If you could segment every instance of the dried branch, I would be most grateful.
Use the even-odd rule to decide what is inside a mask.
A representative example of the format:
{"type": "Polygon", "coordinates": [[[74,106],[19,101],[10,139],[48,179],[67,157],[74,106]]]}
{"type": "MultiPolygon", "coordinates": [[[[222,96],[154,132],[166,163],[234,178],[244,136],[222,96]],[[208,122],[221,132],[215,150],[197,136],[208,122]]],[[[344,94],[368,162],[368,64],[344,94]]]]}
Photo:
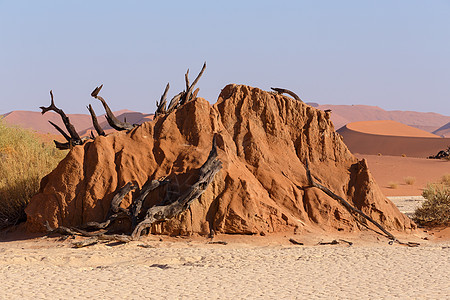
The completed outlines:
{"type": "Polygon", "coordinates": [[[284,93],[288,94],[294,98],[296,100],[303,102],[298,95],[291,91],[286,89],[280,88],[275,88],[271,87],[271,89],[275,91],[279,94],[283,94],[284,93]]]}
{"type": "Polygon", "coordinates": [[[213,145],[207,160],[201,167],[199,171],[199,180],[194,184],[183,194],[170,204],[154,206],[148,209],[145,219],[137,225],[132,234],[133,240],[139,239],[143,230],[150,227],[152,224],[170,219],[178,215],[188,209],[193,201],[200,197],[213,180],[215,175],[219,172],[222,167],[221,163],[217,158],[217,150],[214,136],[213,145]]]}
{"type": "Polygon", "coordinates": [[[169,113],[176,109],[180,104],[180,99],[184,96],[185,92],[180,92],[180,93],[174,96],[171,100],[168,107],[167,112],[168,113],[169,113]]]}
{"type": "Polygon", "coordinates": [[[130,182],[128,182],[125,186],[120,189],[118,193],[114,196],[111,202],[110,209],[111,213],[118,213],[120,209],[120,205],[124,197],[131,191],[133,191],[137,189],[137,184],[130,182]]]}
{"type": "Polygon", "coordinates": [[[50,121],[48,121],[62,136],[63,134],[63,136],[69,143],[71,140],[71,139],[69,135],[67,135],[67,134],[64,130],[54,123],[50,121]]]}
{"type": "Polygon", "coordinates": [[[164,177],[158,180],[151,180],[149,179],[142,187],[138,196],[133,200],[133,205],[132,203],[131,209],[132,227],[134,228],[137,224],[137,218],[141,211],[142,205],[143,204],[145,199],[149,193],[157,188],[162,185],[169,183],[169,180],[164,177]]]}
{"type": "MultiPolygon", "coordinates": [[[[90,103],[88,107],[87,107],[90,113],[92,120],[93,125],[96,131],[99,136],[104,136],[106,135],[104,131],[99,124],[97,117],[90,103]]],[[[92,136],[93,138],[93,135],[92,136]]]]}
{"type": "Polygon", "coordinates": [[[157,100],[156,104],[157,108],[155,112],[155,116],[162,115],[166,113],[166,105],[167,101],[166,100],[168,91],[170,87],[170,85],[168,82],[159,102],[157,100]]]}
{"type": "Polygon", "coordinates": [[[59,142],[55,140],[53,141],[54,143],[56,148],[60,150],[67,150],[72,148],[72,146],[69,142],[65,143],[63,143],[59,142]]]}
{"type": "Polygon", "coordinates": [[[69,119],[62,109],[57,108],[55,104],[54,103],[54,99],[53,94],[51,89],[50,93],[51,97],[51,102],[50,106],[46,107],[42,106],[39,108],[42,110],[41,114],[44,114],[49,111],[53,111],[60,115],[61,118],[67,130],[74,145],[78,145],[82,144],[81,138],[80,137],[76,131],[73,125],[71,124],[69,119]]]}
{"type": "MultiPolygon", "coordinates": [[[[200,72],[194,81],[189,87],[186,91],[186,95],[184,99],[183,98],[180,104],[180,105],[184,105],[183,104],[188,102],[193,98],[191,97],[194,90],[195,85],[197,84],[202,75],[206,68],[206,62],[204,62],[203,66],[200,72]]],[[[187,74],[186,75],[187,77],[187,74]]]]}
{"type": "Polygon", "coordinates": [[[103,86],[103,85],[100,86],[95,88],[93,92],[92,91],[91,96],[101,101],[102,104],[106,112],[106,118],[110,126],[119,131],[126,130],[130,130],[134,128],[134,126],[126,122],[122,122],[120,121],[116,118],[104,99],[102,97],[98,96],[98,94],[103,86]]]}

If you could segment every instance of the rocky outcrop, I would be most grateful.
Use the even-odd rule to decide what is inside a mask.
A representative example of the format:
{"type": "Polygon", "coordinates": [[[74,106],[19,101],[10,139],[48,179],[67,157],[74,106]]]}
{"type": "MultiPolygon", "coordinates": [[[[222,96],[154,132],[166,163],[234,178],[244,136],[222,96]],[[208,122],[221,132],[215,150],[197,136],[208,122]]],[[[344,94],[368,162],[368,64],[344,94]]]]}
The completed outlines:
{"type": "MultiPolygon", "coordinates": [[[[191,205],[189,209],[177,217],[152,227],[153,232],[173,235],[182,234],[208,234],[212,228],[215,232],[250,234],[273,232],[296,231],[300,233],[315,229],[353,231],[359,230],[359,226],[354,217],[342,206],[319,189],[310,187],[306,176],[305,159],[309,159],[311,172],[316,180],[347,200],[387,228],[401,231],[413,229],[415,225],[384,197],[370,173],[364,161],[359,161],[350,153],[325,113],[301,102],[290,98],[243,85],[228,85],[222,91],[216,104],[212,106],[201,97],[187,103],[171,113],[139,126],[128,133],[120,132],[96,139],[81,146],[75,146],[56,169],[42,180],[40,192],[31,200],[27,208],[27,228],[31,231],[42,231],[46,220],[52,226],[79,226],[90,221],[102,221],[107,215],[112,197],[116,191],[130,181],[136,181],[140,187],[150,178],[156,179],[167,175],[173,185],[150,193],[144,205],[149,207],[160,202],[165,193],[180,193],[192,182],[198,169],[205,161],[211,148],[212,138],[215,134],[220,159],[223,167],[202,196],[191,205]]],[[[130,195],[121,203],[125,207],[130,206],[130,195]]]]}

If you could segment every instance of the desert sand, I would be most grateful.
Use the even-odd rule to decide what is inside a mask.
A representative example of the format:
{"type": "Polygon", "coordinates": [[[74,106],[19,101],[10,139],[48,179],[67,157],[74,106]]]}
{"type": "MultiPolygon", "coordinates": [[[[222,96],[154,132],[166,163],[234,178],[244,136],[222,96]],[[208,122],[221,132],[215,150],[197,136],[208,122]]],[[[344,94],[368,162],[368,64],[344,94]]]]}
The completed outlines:
{"type": "Polygon", "coordinates": [[[414,248],[398,245],[389,245],[386,238],[365,232],[361,235],[320,235],[316,234],[293,236],[296,240],[304,242],[304,246],[292,245],[288,240],[289,236],[217,236],[214,241],[227,241],[228,245],[216,244],[207,244],[208,239],[194,238],[147,237],[141,241],[118,245],[99,244],[86,248],[71,248],[71,240],[61,241],[56,238],[35,238],[23,240],[5,241],[0,244],[0,278],[2,285],[0,299],[49,299],[83,299],[87,298],[108,299],[126,298],[131,299],[238,299],[251,298],[328,299],[332,298],[351,299],[442,299],[450,297],[450,241],[439,237],[447,233],[438,232],[434,235],[423,233],[407,236],[408,241],[419,241],[422,245],[414,248]],[[321,241],[329,241],[340,238],[354,242],[352,247],[345,243],[337,245],[316,245],[321,241]]]}
{"type": "Polygon", "coordinates": [[[368,122],[357,122],[348,124],[337,131],[343,136],[345,143],[352,153],[379,155],[402,156],[425,158],[431,155],[435,155],[441,150],[447,149],[450,144],[450,138],[443,138],[418,129],[411,127],[392,121],[372,121],[368,122]]]}
{"type": "Polygon", "coordinates": [[[354,155],[359,159],[366,158],[370,170],[383,193],[387,196],[420,196],[427,184],[438,181],[446,174],[450,174],[450,161],[396,156],[384,156],[361,154],[354,155]],[[412,185],[408,185],[405,181],[405,177],[413,177],[415,180],[412,185]],[[390,187],[391,182],[398,185],[394,188],[390,187]]]}

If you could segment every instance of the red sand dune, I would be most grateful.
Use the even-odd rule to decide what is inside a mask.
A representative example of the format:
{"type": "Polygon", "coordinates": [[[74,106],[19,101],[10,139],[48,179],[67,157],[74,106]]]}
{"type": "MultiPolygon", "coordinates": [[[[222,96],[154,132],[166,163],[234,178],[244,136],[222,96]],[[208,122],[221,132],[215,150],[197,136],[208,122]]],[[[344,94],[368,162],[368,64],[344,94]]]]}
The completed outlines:
{"type": "Polygon", "coordinates": [[[331,119],[337,130],[348,123],[361,121],[384,120],[392,120],[407,125],[431,132],[439,128],[450,121],[450,117],[435,113],[428,113],[409,111],[387,111],[376,106],[358,105],[330,105],[328,104],[324,105],[320,105],[318,108],[322,110],[328,109],[332,109],[331,119]]]}
{"type": "Polygon", "coordinates": [[[435,134],[439,136],[446,137],[450,137],[450,122],[446,124],[433,132],[435,134]]]}
{"type": "MultiPolygon", "coordinates": [[[[31,129],[41,134],[59,135],[59,132],[47,121],[51,121],[62,128],[65,128],[59,115],[53,112],[48,112],[43,115],[39,112],[27,111],[13,111],[4,115],[4,119],[6,123],[20,126],[24,128],[31,129]]],[[[92,124],[91,117],[89,114],[67,114],[71,122],[74,126],[78,133],[82,136],[90,135],[90,131],[95,131],[92,124]]],[[[140,124],[150,120],[153,118],[153,114],[145,114],[124,109],[114,112],[115,116],[122,121],[126,120],[128,122],[132,124],[140,124]]],[[[105,115],[98,115],[99,123],[106,132],[110,132],[113,131],[106,120],[105,115]]]]}
{"type": "Polygon", "coordinates": [[[441,138],[437,136],[418,129],[414,128],[392,121],[372,121],[368,122],[357,122],[348,124],[337,131],[343,136],[346,144],[352,153],[371,154],[375,155],[379,154],[384,155],[419,157],[425,158],[447,148],[450,144],[450,138],[441,138]]]}

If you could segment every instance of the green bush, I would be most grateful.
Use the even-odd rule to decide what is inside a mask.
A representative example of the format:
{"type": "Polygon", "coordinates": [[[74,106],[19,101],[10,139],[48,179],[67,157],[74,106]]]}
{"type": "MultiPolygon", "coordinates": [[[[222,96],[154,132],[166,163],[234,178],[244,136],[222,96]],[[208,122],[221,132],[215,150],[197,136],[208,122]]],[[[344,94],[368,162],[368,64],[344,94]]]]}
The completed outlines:
{"type": "Polygon", "coordinates": [[[421,207],[417,208],[414,215],[414,221],[420,225],[432,226],[445,225],[450,225],[450,175],[443,175],[441,182],[437,183],[428,184],[423,192],[423,196],[426,200],[421,207]]]}
{"type": "Polygon", "coordinates": [[[55,168],[58,163],[67,153],[67,151],[58,151],[55,146],[47,142],[43,142],[34,132],[14,126],[6,125],[0,118],[0,229],[17,223],[26,219],[24,209],[28,203],[29,199],[38,191],[40,182],[43,177],[55,168]]]}

